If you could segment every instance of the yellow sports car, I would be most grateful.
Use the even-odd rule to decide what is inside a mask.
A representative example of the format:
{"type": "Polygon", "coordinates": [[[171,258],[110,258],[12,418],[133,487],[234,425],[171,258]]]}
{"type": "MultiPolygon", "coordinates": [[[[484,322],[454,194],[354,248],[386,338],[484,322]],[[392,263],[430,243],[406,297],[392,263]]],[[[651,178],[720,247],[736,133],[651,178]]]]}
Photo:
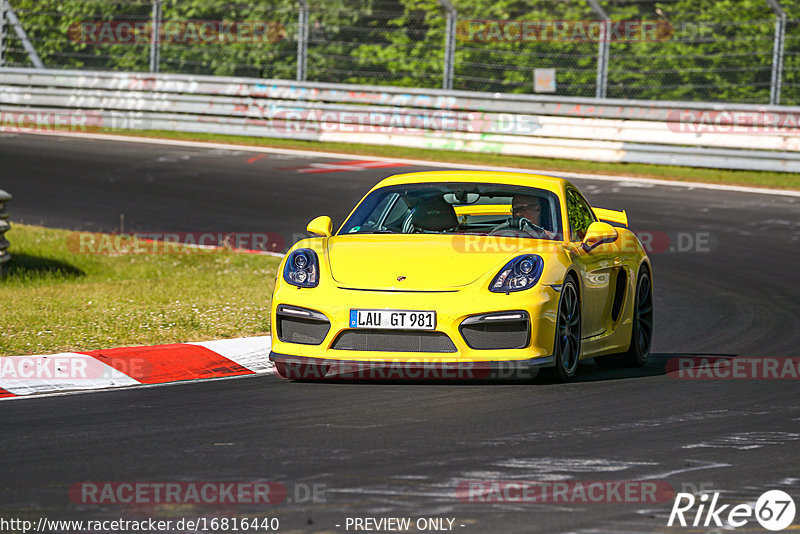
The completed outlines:
{"type": "Polygon", "coordinates": [[[306,228],[316,237],[296,242],[281,263],[272,300],[272,359],[280,376],[298,379],[345,378],[434,379],[533,377],[540,367],[553,367],[562,380],[574,378],[579,360],[594,357],[598,362],[643,366],[648,359],[653,329],[652,277],[649,260],[637,237],[627,227],[627,213],[591,207],[576,187],[565,179],[523,173],[458,171],[404,173],[386,178],[369,191],[334,235],[330,217],[317,217],[306,228]]]}

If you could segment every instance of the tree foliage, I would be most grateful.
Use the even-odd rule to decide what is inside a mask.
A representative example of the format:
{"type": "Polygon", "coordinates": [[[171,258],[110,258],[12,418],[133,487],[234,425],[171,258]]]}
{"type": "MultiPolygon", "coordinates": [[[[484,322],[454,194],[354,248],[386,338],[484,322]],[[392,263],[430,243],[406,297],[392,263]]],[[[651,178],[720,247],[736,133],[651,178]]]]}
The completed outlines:
{"type": "MultiPolygon", "coordinates": [[[[657,39],[611,40],[607,96],[638,99],[767,102],[770,90],[775,16],[764,0],[657,0],[645,2],[601,0],[612,21],[654,21],[660,25],[657,39]]],[[[439,0],[324,0],[310,3],[307,78],[315,81],[441,88],[445,57],[446,17],[439,0]]],[[[585,1],[561,0],[451,0],[458,12],[454,89],[516,93],[533,93],[533,73],[536,68],[556,68],[557,95],[594,96],[599,43],[591,39],[524,38],[510,31],[524,23],[544,27],[564,22],[580,29],[580,23],[588,27],[600,20],[585,1]]],[[[297,68],[298,5],[294,0],[163,0],[164,21],[272,21],[281,29],[273,42],[180,43],[164,42],[160,45],[159,71],[294,79],[297,68]]],[[[70,37],[76,23],[83,21],[149,21],[153,0],[10,0],[47,67],[107,70],[148,71],[150,43],[122,44],[80,42],[70,37]]],[[[790,17],[786,35],[785,71],[782,103],[798,103],[800,93],[800,0],[781,0],[790,17]]],[[[7,65],[29,64],[17,37],[8,36],[7,65]]]]}

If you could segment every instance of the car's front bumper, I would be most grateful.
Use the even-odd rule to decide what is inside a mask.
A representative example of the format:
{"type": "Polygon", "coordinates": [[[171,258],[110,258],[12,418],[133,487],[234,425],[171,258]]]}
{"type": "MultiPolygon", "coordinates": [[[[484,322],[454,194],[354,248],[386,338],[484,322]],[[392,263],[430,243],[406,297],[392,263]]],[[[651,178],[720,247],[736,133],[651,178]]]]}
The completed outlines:
{"type": "MultiPolygon", "coordinates": [[[[404,369],[412,372],[439,369],[443,372],[466,373],[476,371],[500,376],[497,370],[502,369],[510,373],[520,369],[530,369],[552,364],[559,291],[549,285],[539,285],[529,290],[506,294],[491,293],[482,288],[470,288],[454,291],[425,292],[417,291],[380,291],[348,289],[335,286],[301,289],[281,283],[273,296],[272,317],[272,352],[269,358],[277,364],[279,373],[292,365],[333,376],[343,376],[349,373],[371,373],[377,369],[404,369]],[[350,309],[436,310],[436,336],[446,336],[452,344],[444,348],[440,343],[428,352],[423,338],[413,350],[372,350],[342,350],[341,336],[359,334],[359,329],[350,328],[350,309]],[[527,315],[528,333],[525,343],[514,343],[514,348],[487,349],[471,347],[461,329],[465,320],[489,314],[522,312],[527,315]],[[280,340],[278,310],[280,306],[311,310],[328,320],[331,325],[318,344],[307,344],[280,340]]],[[[408,372],[402,371],[403,376],[414,378],[408,372]]],[[[381,331],[390,335],[394,330],[381,331]]]]}

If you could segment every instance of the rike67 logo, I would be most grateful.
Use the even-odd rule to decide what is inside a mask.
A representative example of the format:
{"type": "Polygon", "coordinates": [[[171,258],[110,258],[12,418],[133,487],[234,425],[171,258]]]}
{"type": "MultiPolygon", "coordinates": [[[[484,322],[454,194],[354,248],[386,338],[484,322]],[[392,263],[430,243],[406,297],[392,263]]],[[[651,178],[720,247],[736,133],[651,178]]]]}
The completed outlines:
{"type": "Polygon", "coordinates": [[[771,531],[780,531],[789,527],[794,521],[796,511],[795,504],[791,496],[781,490],[770,490],[761,495],[755,503],[727,504],[718,504],[720,493],[704,494],[697,498],[691,493],[677,493],[667,525],[673,527],[714,528],[723,527],[727,529],[743,527],[750,521],[754,519],[764,528],[771,531]]]}

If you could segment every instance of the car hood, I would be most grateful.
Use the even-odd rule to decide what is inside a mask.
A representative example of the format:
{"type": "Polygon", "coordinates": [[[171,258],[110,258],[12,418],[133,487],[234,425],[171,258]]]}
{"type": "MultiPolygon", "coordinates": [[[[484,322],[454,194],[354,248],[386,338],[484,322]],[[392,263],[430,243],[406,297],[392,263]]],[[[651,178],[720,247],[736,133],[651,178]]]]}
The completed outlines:
{"type": "MultiPolygon", "coordinates": [[[[344,287],[367,289],[430,290],[453,289],[468,285],[490,273],[494,275],[508,260],[521,253],[536,252],[542,242],[536,240],[501,237],[403,234],[399,235],[371,234],[363,235],[335,236],[329,239],[327,245],[327,255],[333,279],[344,287]]],[[[554,246],[551,241],[546,248],[554,246]]]]}

